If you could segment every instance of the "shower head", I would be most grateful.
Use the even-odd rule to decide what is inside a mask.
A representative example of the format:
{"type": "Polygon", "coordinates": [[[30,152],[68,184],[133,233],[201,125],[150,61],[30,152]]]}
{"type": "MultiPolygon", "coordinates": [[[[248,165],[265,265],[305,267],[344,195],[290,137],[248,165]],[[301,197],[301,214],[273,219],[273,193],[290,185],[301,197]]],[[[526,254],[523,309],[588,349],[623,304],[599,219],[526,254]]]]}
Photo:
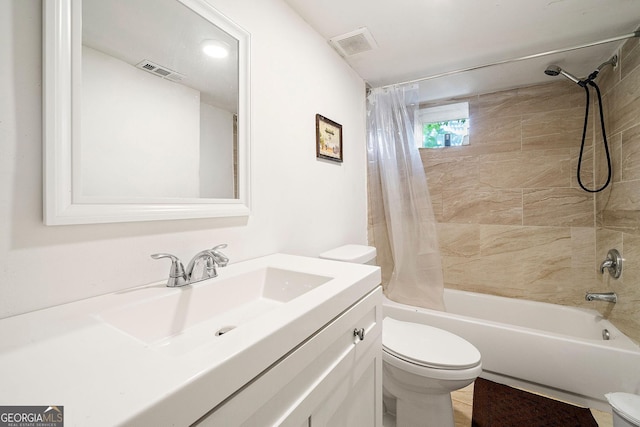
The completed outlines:
{"type": "Polygon", "coordinates": [[[560,74],[561,70],[561,69],[559,66],[555,65],[551,65],[547,67],[547,69],[543,72],[546,74],[550,76],[556,76],[560,74]]]}
{"type": "Polygon", "coordinates": [[[549,65],[545,71],[544,69],[544,73],[548,76],[554,76],[554,77],[558,75],[562,69],[556,65],[549,65]]]}
{"type": "Polygon", "coordinates": [[[544,71],[546,75],[552,76],[556,76],[560,74],[561,74],[569,79],[575,83],[578,84],[580,83],[580,80],[574,76],[560,68],[559,66],[555,65],[551,65],[547,67],[545,71],[544,71]]]}

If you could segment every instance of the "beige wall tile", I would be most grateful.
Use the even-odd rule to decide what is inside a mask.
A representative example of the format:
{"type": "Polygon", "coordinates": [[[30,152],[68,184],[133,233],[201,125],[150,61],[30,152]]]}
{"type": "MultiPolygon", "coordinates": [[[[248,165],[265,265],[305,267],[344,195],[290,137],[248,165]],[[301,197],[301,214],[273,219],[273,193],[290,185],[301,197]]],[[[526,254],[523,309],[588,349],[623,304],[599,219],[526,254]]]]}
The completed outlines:
{"type": "Polygon", "coordinates": [[[566,188],[553,188],[549,189],[527,189],[523,190],[523,225],[552,226],[565,226],[584,227],[593,226],[594,222],[594,199],[592,195],[576,189],[566,188]]]}
{"type": "Polygon", "coordinates": [[[636,260],[640,259],[640,236],[636,235],[632,235],[624,233],[622,237],[623,242],[621,248],[621,252],[623,259],[623,270],[621,278],[618,280],[609,279],[609,285],[611,290],[616,292],[618,296],[618,302],[608,318],[626,334],[638,339],[640,328],[640,285],[640,265],[636,260]]]}
{"type": "Polygon", "coordinates": [[[614,134],[625,130],[633,126],[637,125],[640,114],[640,96],[637,95],[640,93],[640,68],[637,67],[623,78],[612,90],[608,91],[606,96],[607,104],[606,110],[608,113],[609,121],[608,132],[614,134]]]}
{"type": "MultiPolygon", "coordinates": [[[[611,165],[611,182],[619,182],[623,180],[624,169],[623,148],[622,134],[620,133],[607,137],[608,141],[611,165]]],[[[600,183],[600,186],[606,182],[608,170],[607,169],[606,154],[601,145],[595,160],[598,177],[597,182],[600,183]]],[[[628,170],[627,174],[633,175],[638,174],[640,177],[640,157],[635,160],[636,154],[629,152],[629,157],[627,163],[628,170]],[[637,160],[639,164],[634,164],[637,160]]]]}
{"type": "Polygon", "coordinates": [[[514,116],[520,116],[521,112],[520,100],[516,97],[517,91],[511,90],[479,95],[476,100],[470,102],[470,112],[474,118],[483,120],[483,116],[504,118],[514,116]]]}
{"type": "Polygon", "coordinates": [[[522,121],[520,116],[508,116],[504,117],[497,115],[487,114],[477,117],[472,116],[470,122],[470,144],[482,144],[486,145],[503,141],[510,142],[519,141],[522,133],[522,121]]]}
{"type": "Polygon", "coordinates": [[[602,209],[603,227],[609,228],[614,230],[623,231],[633,234],[640,234],[640,186],[638,181],[623,181],[625,182],[613,183],[605,201],[606,205],[602,209]]]}
{"type": "MultiPolygon", "coordinates": [[[[441,158],[422,155],[423,163],[430,190],[441,193],[444,188],[475,189],[478,185],[478,158],[471,156],[464,156],[449,158],[441,158]]],[[[425,152],[430,150],[421,150],[425,152]]]]}
{"type": "Polygon", "coordinates": [[[614,139],[614,152],[616,148],[620,150],[620,158],[619,163],[614,162],[614,166],[617,166],[621,176],[619,180],[629,181],[632,180],[640,180],[640,123],[620,133],[619,138],[614,139]],[[617,142],[621,146],[615,145],[617,142]]]}
{"type": "Polygon", "coordinates": [[[551,83],[532,86],[517,89],[516,95],[518,100],[519,110],[522,114],[541,113],[552,111],[570,109],[580,105],[584,105],[584,100],[585,96],[584,91],[577,90],[575,85],[563,79],[551,83]]]}
{"type": "Polygon", "coordinates": [[[476,189],[472,190],[451,188],[443,189],[443,222],[456,223],[497,224],[514,225],[522,225],[522,194],[520,190],[486,189],[476,189]]]}
{"type": "MultiPolygon", "coordinates": [[[[593,173],[594,174],[593,143],[588,141],[585,145],[582,155],[582,161],[580,165],[580,175],[582,184],[589,188],[595,188],[593,173]]],[[[580,147],[578,142],[575,148],[571,148],[571,164],[572,162],[571,171],[571,187],[576,189],[580,188],[577,177],[580,154],[580,147]]]]}
{"type": "Polygon", "coordinates": [[[551,248],[560,247],[565,253],[570,253],[571,236],[569,227],[535,227],[483,225],[481,229],[481,238],[480,255],[485,256],[503,254],[508,254],[520,260],[535,262],[539,259],[543,261],[556,256],[551,248]]]}
{"type": "MultiPolygon", "coordinates": [[[[620,79],[624,78],[637,69],[640,64],[640,39],[636,38],[627,41],[622,47],[619,58],[620,79]]],[[[618,83],[615,80],[613,84],[618,83]]]]}
{"type": "Polygon", "coordinates": [[[511,260],[508,253],[484,257],[443,257],[444,283],[455,285],[459,289],[474,291],[490,289],[487,293],[505,296],[516,295],[522,295],[523,270],[520,264],[511,260]]]}
{"type": "Polygon", "coordinates": [[[438,234],[442,256],[457,257],[472,257],[480,254],[480,225],[476,224],[460,224],[438,223],[438,234]]]}
{"type": "Polygon", "coordinates": [[[640,211],[636,210],[611,210],[607,208],[601,214],[601,220],[598,225],[609,229],[632,234],[640,234],[640,211]]]}
{"type": "Polygon", "coordinates": [[[545,111],[536,113],[524,114],[522,118],[522,142],[523,150],[533,150],[563,148],[571,148],[579,145],[581,140],[584,120],[584,106],[567,109],[551,111],[545,111]]]}
{"type": "Polygon", "coordinates": [[[517,189],[524,188],[537,188],[570,187],[571,183],[571,159],[570,150],[540,150],[542,151],[522,152],[510,154],[481,156],[479,164],[479,182],[483,185],[488,187],[517,189]]]}

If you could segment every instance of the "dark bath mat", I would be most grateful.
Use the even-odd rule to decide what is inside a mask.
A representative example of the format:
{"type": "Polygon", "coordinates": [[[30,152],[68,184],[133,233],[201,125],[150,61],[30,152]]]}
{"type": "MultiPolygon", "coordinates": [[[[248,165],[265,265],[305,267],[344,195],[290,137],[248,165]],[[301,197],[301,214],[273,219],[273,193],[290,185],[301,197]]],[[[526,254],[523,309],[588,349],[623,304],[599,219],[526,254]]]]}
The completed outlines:
{"type": "Polygon", "coordinates": [[[474,388],[472,419],[472,427],[599,427],[591,414],[590,410],[554,400],[480,378],[475,381],[474,388]]]}

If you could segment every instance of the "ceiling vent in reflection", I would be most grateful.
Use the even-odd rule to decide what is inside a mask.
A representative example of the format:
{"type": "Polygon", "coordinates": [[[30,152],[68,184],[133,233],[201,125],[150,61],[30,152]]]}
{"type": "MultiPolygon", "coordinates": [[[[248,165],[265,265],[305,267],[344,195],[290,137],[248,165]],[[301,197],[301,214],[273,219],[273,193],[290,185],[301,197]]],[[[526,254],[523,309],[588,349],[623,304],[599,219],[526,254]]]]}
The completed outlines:
{"type": "Polygon", "coordinates": [[[182,82],[186,77],[185,75],[181,74],[170,69],[159,65],[147,60],[144,60],[135,65],[136,67],[146,71],[159,77],[167,79],[176,82],[182,82]]]}
{"type": "Polygon", "coordinates": [[[345,57],[377,49],[377,44],[369,31],[366,27],[364,27],[357,30],[338,36],[331,38],[329,42],[341,55],[345,57]]]}

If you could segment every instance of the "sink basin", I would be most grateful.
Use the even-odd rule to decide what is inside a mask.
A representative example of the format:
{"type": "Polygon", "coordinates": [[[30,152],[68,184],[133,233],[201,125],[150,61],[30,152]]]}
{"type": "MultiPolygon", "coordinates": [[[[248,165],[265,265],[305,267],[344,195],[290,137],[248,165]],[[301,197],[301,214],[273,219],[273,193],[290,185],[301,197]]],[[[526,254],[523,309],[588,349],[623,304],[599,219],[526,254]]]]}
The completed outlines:
{"type": "Polygon", "coordinates": [[[220,277],[179,288],[161,288],[158,295],[120,308],[100,313],[99,319],[127,334],[147,344],[169,345],[172,338],[182,334],[188,330],[193,331],[201,329],[200,337],[204,334],[212,337],[221,335],[282,305],[331,280],[330,277],[271,267],[265,267],[227,278],[220,277]]]}

